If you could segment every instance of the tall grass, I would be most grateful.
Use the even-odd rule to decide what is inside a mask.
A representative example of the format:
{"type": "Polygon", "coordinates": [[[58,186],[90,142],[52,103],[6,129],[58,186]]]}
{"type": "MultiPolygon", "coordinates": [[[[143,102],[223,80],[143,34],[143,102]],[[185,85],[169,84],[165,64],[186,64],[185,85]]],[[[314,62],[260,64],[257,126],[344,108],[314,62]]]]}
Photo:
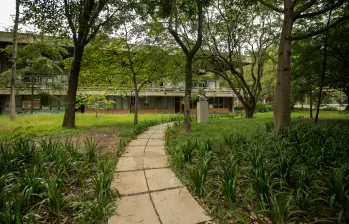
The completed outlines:
{"type": "Polygon", "coordinates": [[[263,119],[247,120],[234,119],[233,121],[213,121],[207,124],[193,124],[193,133],[187,134],[180,133],[180,128],[172,128],[167,139],[168,149],[172,160],[176,160],[174,151],[180,154],[180,142],[186,145],[195,144],[197,138],[197,146],[192,150],[190,162],[183,163],[189,172],[178,172],[183,181],[188,184],[191,190],[202,198],[213,216],[223,223],[238,219],[243,223],[253,222],[268,223],[289,223],[296,222],[311,223],[315,222],[348,223],[349,217],[349,167],[348,163],[349,153],[349,122],[345,120],[339,121],[328,121],[317,124],[308,123],[303,120],[298,120],[278,136],[266,132],[263,119]],[[210,172],[205,173],[201,171],[202,158],[205,156],[205,152],[211,152],[210,172]],[[254,213],[258,213],[259,219],[252,218],[254,213]],[[250,215],[244,216],[240,214],[249,211],[250,215]],[[209,136],[209,140],[204,140],[201,136],[209,136]]]}
{"type": "Polygon", "coordinates": [[[113,207],[113,199],[115,195],[111,193],[110,186],[111,180],[114,172],[115,160],[110,161],[105,158],[101,158],[96,154],[91,155],[91,148],[95,149],[99,146],[91,139],[88,140],[87,149],[79,148],[72,143],[49,139],[44,139],[39,142],[33,142],[22,139],[0,145],[0,223],[34,223],[53,222],[64,219],[70,222],[78,221],[80,216],[88,217],[88,222],[95,223],[99,223],[112,214],[112,209],[109,209],[101,215],[96,215],[96,210],[89,210],[83,206],[73,208],[72,204],[79,202],[87,204],[89,203],[91,207],[100,207],[100,210],[113,207]],[[94,215],[89,214],[93,211],[94,215]]]}

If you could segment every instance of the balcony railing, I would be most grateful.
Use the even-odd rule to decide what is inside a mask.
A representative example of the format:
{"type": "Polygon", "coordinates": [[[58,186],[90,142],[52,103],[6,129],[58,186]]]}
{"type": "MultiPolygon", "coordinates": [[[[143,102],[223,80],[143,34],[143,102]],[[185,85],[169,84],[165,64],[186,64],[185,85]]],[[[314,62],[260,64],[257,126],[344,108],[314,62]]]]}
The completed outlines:
{"type": "MultiPolygon", "coordinates": [[[[97,85],[95,86],[82,86],[78,88],[78,91],[100,91],[121,92],[131,92],[135,91],[128,88],[115,87],[104,85],[97,85]]],[[[185,88],[183,87],[145,87],[147,88],[142,88],[140,92],[181,92],[185,93],[185,88]]],[[[205,90],[206,93],[233,93],[232,89],[228,88],[219,88],[199,87],[193,87],[191,92],[197,92],[201,89],[205,90]]],[[[35,90],[46,91],[52,90],[54,91],[55,89],[45,84],[41,85],[37,83],[33,86],[35,90]]],[[[31,91],[31,85],[28,85],[24,86],[18,86],[16,89],[19,91],[31,91]]],[[[67,90],[68,85],[66,84],[60,88],[56,90],[58,91],[67,90]]],[[[6,91],[10,91],[10,87],[6,87],[2,88],[0,86],[0,90],[6,91]]]]}

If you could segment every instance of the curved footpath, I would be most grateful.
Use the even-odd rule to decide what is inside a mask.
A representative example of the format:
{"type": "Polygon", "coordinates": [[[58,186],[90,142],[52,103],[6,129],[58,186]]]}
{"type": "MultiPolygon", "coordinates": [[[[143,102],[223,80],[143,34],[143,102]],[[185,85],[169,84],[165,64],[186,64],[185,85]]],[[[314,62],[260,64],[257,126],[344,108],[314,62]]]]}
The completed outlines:
{"type": "Polygon", "coordinates": [[[138,136],[136,140],[132,140],[126,149],[124,155],[119,159],[112,187],[116,187],[121,195],[121,199],[117,203],[117,208],[116,215],[110,218],[108,222],[110,224],[188,224],[205,223],[212,219],[207,216],[202,208],[177,178],[171,169],[169,169],[166,155],[164,150],[165,146],[164,136],[168,124],[161,124],[150,128],[138,136]]]}

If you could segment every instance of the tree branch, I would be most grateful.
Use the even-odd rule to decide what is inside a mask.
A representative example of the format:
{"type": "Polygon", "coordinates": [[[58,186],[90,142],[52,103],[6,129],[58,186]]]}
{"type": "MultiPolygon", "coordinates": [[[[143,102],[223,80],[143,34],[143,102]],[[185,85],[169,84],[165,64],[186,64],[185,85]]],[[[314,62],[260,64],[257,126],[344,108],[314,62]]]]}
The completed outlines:
{"type": "MultiPolygon", "coordinates": [[[[187,55],[189,52],[188,48],[185,45],[182,40],[181,40],[177,31],[177,28],[175,31],[173,28],[173,16],[175,12],[176,8],[176,0],[173,0],[173,5],[172,3],[171,11],[169,19],[169,24],[168,29],[169,31],[176,41],[180,46],[185,54],[187,55]]],[[[177,19],[176,21],[176,28],[177,26],[177,19]]]]}
{"type": "Polygon", "coordinates": [[[309,38],[315,36],[324,32],[329,29],[333,28],[344,21],[348,19],[349,19],[349,14],[338,19],[330,25],[317,30],[309,33],[298,36],[292,37],[291,38],[292,42],[294,40],[300,40],[309,38]]]}
{"type": "Polygon", "coordinates": [[[65,15],[68,21],[69,26],[73,34],[73,38],[75,45],[77,42],[77,40],[76,29],[73,22],[72,17],[72,15],[69,10],[69,5],[68,0],[64,0],[64,3],[65,15]]]}
{"type": "Polygon", "coordinates": [[[284,10],[273,5],[268,3],[263,0],[258,0],[261,4],[279,13],[283,13],[284,11],[284,10]]]}
{"type": "MultiPolygon", "coordinates": [[[[303,14],[300,14],[303,12],[301,12],[295,17],[300,18],[308,18],[320,15],[325,13],[336,8],[341,6],[346,0],[339,0],[338,2],[320,10],[315,12],[303,14]]],[[[304,9],[303,13],[305,11],[304,9]]]]}
{"type": "Polygon", "coordinates": [[[197,40],[194,46],[191,51],[191,54],[194,55],[195,55],[200,48],[202,44],[203,34],[203,13],[202,4],[200,0],[197,1],[198,15],[198,31],[197,29],[198,35],[197,40]]]}
{"type": "Polygon", "coordinates": [[[115,10],[112,14],[113,15],[108,16],[105,21],[98,24],[93,30],[89,36],[85,41],[86,44],[90,42],[96,35],[97,33],[100,29],[100,28],[110,21],[114,16],[116,12],[115,10]]]}
{"type": "Polygon", "coordinates": [[[315,4],[317,0],[310,0],[310,1],[302,5],[295,11],[295,15],[294,18],[298,18],[300,15],[302,13],[308,9],[315,4]]]}

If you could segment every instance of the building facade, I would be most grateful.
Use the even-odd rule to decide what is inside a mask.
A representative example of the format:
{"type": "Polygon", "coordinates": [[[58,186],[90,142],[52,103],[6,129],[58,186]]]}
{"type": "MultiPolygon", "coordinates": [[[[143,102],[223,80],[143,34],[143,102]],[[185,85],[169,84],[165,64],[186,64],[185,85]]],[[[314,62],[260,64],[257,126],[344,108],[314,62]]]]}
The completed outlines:
{"type": "MultiPolygon", "coordinates": [[[[21,79],[21,86],[16,88],[16,112],[20,114],[23,113],[30,113],[32,109],[36,113],[48,113],[61,112],[65,110],[68,75],[63,75],[54,77],[47,74],[25,74],[21,79]]],[[[184,93],[184,85],[174,85],[161,83],[155,84],[141,90],[139,104],[139,113],[182,113],[184,109],[183,101],[184,93]]],[[[232,90],[228,88],[220,88],[220,80],[218,76],[210,80],[203,80],[199,83],[193,83],[193,93],[192,91],[193,100],[191,106],[192,113],[196,113],[196,100],[198,96],[199,89],[204,89],[209,102],[209,112],[214,113],[228,113],[233,111],[233,105],[238,102],[232,90]]],[[[113,106],[101,112],[108,113],[125,114],[133,112],[134,104],[134,95],[133,91],[127,91],[103,86],[95,87],[87,87],[79,88],[77,94],[102,94],[107,95],[108,100],[114,101],[113,106]]],[[[4,84],[0,89],[0,114],[7,114],[9,110],[10,88],[9,84],[4,84]]],[[[5,71],[11,69],[11,61],[5,53],[0,52],[0,73],[5,71]]],[[[11,33],[0,32],[0,48],[4,49],[7,46],[12,44],[11,33]]],[[[19,44],[30,44],[32,36],[21,33],[19,40],[19,44]]],[[[90,112],[88,105],[85,105],[85,112],[90,112]]],[[[68,46],[70,52],[72,52],[72,48],[68,46]]]]}

